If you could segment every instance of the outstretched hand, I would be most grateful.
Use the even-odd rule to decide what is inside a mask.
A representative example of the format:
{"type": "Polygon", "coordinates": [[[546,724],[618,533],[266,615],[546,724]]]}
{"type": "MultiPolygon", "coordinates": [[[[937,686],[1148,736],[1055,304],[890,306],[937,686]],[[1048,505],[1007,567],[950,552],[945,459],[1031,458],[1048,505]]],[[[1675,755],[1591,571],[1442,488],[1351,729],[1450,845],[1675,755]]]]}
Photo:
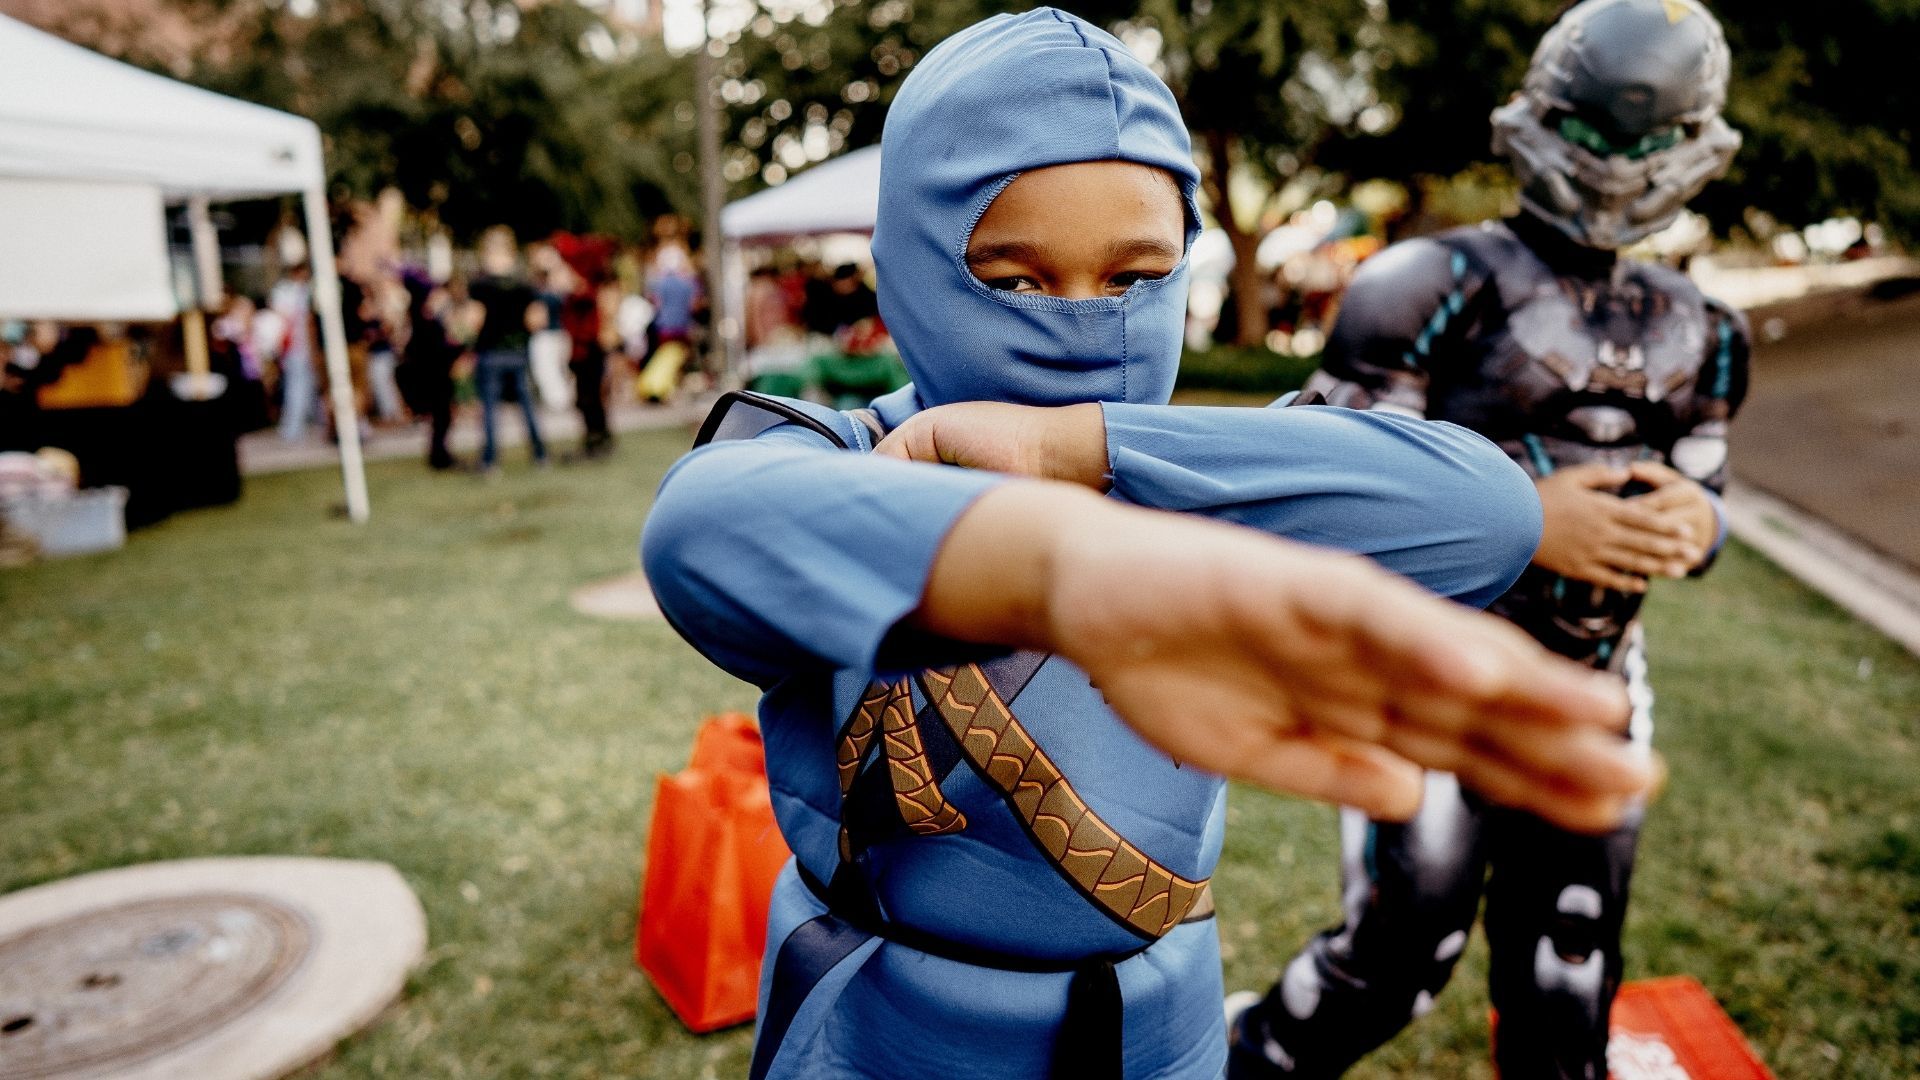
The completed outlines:
{"type": "Polygon", "coordinates": [[[984,495],[959,521],[943,548],[916,622],[945,636],[1054,650],[1082,667],[1121,718],[1175,759],[1274,789],[1360,808],[1377,817],[1404,820],[1419,807],[1423,769],[1449,770],[1482,794],[1576,830],[1605,831],[1656,784],[1661,766],[1623,738],[1628,709],[1622,683],[1549,654],[1511,625],[1442,601],[1360,559],[1278,540],[1250,530],[1084,498],[1056,485],[1007,484],[984,495]],[[1014,607],[981,602],[981,596],[1026,596],[1014,607]]]}

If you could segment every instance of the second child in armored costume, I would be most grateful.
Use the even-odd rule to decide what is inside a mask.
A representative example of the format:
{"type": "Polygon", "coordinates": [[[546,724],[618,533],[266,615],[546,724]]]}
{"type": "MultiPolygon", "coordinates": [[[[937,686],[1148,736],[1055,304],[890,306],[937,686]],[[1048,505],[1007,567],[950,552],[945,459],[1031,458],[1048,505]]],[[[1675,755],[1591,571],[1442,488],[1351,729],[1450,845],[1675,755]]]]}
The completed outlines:
{"type": "MultiPolygon", "coordinates": [[[[1728,83],[1729,53],[1718,22],[1694,0],[1588,0],[1570,10],[1542,39],[1520,94],[1493,114],[1495,150],[1511,160],[1523,191],[1515,218],[1403,242],[1364,264],[1352,283],[1307,399],[1454,422],[1489,437],[1534,478],[1547,516],[1543,542],[1529,569],[1490,607],[1555,652],[1626,679],[1634,708],[1628,737],[1639,746],[1651,740],[1651,694],[1638,611],[1650,579],[1701,573],[1724,539],[1718,496],[1727,476],[1727,425],[1746,393],[1748,337],[1741,315],[1702,295],[1683,274],[1616,253],[1671,223],[1688,200],[1726,168],[1740,140],[1720,117],[1728,83]]],[[[1421,812],[1407,824],[1376,822],[1348,810],[1342,820],[1345,924],[1312,940],[1263,999],[1235,994],[1231,1077],[1335,1077],[1424,1012],[1450,976],[1485,894],[1497,1065],[1509,1080],[1605,1077],[1609,1009],[1621,978],[1620,938],[1640,815],[1610,835],[1584,836],[1488,803],[1447,773],[1432,773],[1421,812]]]]}

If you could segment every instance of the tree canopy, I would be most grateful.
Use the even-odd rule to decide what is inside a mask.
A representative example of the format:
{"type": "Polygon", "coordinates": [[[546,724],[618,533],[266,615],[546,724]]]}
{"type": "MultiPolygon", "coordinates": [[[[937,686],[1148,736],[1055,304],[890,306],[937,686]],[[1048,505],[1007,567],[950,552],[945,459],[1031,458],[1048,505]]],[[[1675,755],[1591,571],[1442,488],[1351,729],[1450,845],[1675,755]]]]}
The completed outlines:
{"type": "Polygon", "coordinates": [[[177,8],[203,13],[248,47],[205,51],[184,75],[199,85],[314,118],[326,137],[331,182],[336,193],[365,197],[390,184],[464,238],[502,222],[529,236],[561,228],[637,234],[647,217],[672,209],[693,210],[691,76],[685,59],[670,56],[659,42],[620,35],[596,13],[570,0],[523,7],[509,0],[480,0],[464,5],[432,5],[401,0],[328,0],[300,5],[270,0],[169,0],[177,8]]]}
{"type": "MultiPolygon", "coordinates": [[[[1913,0],[1838,0],[1812,5],[1775,0],[1745,0],[1714,6],[1729,38],[1734,65],[1727,115],[1746,140],[1727,178],[1709,188],[1695,203],[1722,231],[1740,227],[1756,209],[1787,225],[1802,225],[1839,213],[1877,221],[1909,241],[1920,238],[1920,162],[1913,129],[1920,116],[1920,84],[1898,76],[1901,64],[1920,54],[1920,3],[1913,0]]],[[[1488,114],[1519,86],[1533,47],[1547,26],[1571,4],[1563,0],[1387,0],[1393,26],[1375,82],[1399,115],[1390,131],[1350,134],[1332,141],[1320,158],[1324,166],[1357,177],[1410,178],[1421,175],[1449,175],[1488,160],[1488,114]]]]}
{"type": "MultiPolygon", "coordinates": [[[[144,0],[220,35],[176,73],[214,89],[314,117],[327,135],[335,189],[360,196],[391,183],[462,236],[501,221],[529,235],[562,226],[630,233],[659,211],[696,212],[692,62],[577,0],[470,0],[144,0]]],[[[1064,6],[1116,31],[1169,80],[1192,129],[1214,212],[1243,253],[1275,219],[1275,192],[1333,191],[1343,183],[1453,176],[1489,161],[1487,114],[1517,86],[1533,45],[1567,0],[1067,0],[1064,6]]],[[[1731,175],[1697,203],[1722,229],[1741,226],[1755,209],[1791,225],[1845,212],[1876,220],[1908,239],[1920,237],[1920,162],[1913,127],[1920,114],[1920,85],[1898,74],[1920,47],[1920,0],[1835,0],[1819,5],[1745,0],[1718,6],[1736,58],[1729,118],[1747,139],[1731,175]]],[[[994,11],[1030,8],[1032,0],[714,0],[710,25],[719,37],[716,90],[725,108],[724,174],[733,196],[747,193],[830,155],[878,140],[888,103],[919,57],[945,36],[994,11]]]]}

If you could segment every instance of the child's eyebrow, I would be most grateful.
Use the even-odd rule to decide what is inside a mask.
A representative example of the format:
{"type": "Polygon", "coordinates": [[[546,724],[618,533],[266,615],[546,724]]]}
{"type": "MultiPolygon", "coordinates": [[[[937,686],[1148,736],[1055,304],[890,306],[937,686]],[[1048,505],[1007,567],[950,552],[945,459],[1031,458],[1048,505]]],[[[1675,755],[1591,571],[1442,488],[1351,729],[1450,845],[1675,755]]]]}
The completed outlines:
{"type": "Polygon", "coordinates": [[[1182,253],[1180,248],[1159,237],[1139,237],[1114,241],[1108,245],[1107,256],[1110,262],[1119,263],[1138,258],[1157,258],[1178,259],[1182,253]]]}
{"type": "Polygon", "coordinates": [[[966,264],[973,266],[1003,260],[1032,264],[1040,260],[1040,252],[1038,246],[1025,241],[1014,240],[989,244],[976,248],[969,248],[965,256],[966,264]]]}
{"type": "MultiPolygon", "coordinates": [[[[1178,259],[1182,253],[1180,248],[1159,237],[1137,237],[1110,242],[1105,256],[1113,264],[1140,258],[1178,259]]],[[[983,245],[966,251],[965,261],[971,267],[1002,260],[1017,262],[1032,265],[1042,260],[1039,246],[1026,241],[1013,240],[983,245]]]]}

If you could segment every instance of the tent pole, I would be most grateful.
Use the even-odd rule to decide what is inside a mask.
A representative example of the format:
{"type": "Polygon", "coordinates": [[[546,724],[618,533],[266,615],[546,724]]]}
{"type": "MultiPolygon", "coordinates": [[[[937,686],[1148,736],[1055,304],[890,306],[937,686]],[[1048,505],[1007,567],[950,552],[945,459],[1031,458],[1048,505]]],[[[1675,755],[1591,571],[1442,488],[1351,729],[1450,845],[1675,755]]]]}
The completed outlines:
{"type": "Polygon", "coordinates": [[[728,302],[724,264],[724,238],[721,221],[725,198],[725,183],[722,173],[720,124],[722,120],[715,77],[717,66],[713,46],[719,40],[724,57],[724,40],[712,38],[709,17],[710,0],[701,0],[702,35],[701,46],[694,56],[697,161],[700,180],[703,258],[709,307],[712,359],[722,385],[730,381],[739,358],[734,352],[733,325],[740,315],[728,302]]]}
{"type": "Polygon", "coordinates": [[[219,310],[226,303],[220,256],[218,234],[211,220],[210,199],[206,197],[193,197],[186,203],[186,213],[195,272],[196,292],[196,306],[205,313],[219,310]]]}
{"type": "Polygon", "coordinates": [[[370,508],[341,304],[341,293],[324,193],[316,184],[302,193],[313,285],[315,312],[319,318],[326,360],[349,519],[359,525],[369,520],[370,508]]]}
{"type": "Polygon", "coordinates": [[[188,371],[203,394],[207,393],[206,378],[210,369],[205,313],[218,308],[224,301],[217,234],[210,218],[210,200],[205,197],[194,197],[188,201],[186,209],[195,273],[195,302],[182,314],[184,343],[188,371]]]}
{"type": "Polygon", "coordinates": [[[725,295],[724,311],[733,314],[718,329],[718,337],[727,362],[722,375],[721,390],[743,389],[746,380],[745,361],[745,261],[741,245],[730,238],[722,238],[721,289],[725,295]]]}

